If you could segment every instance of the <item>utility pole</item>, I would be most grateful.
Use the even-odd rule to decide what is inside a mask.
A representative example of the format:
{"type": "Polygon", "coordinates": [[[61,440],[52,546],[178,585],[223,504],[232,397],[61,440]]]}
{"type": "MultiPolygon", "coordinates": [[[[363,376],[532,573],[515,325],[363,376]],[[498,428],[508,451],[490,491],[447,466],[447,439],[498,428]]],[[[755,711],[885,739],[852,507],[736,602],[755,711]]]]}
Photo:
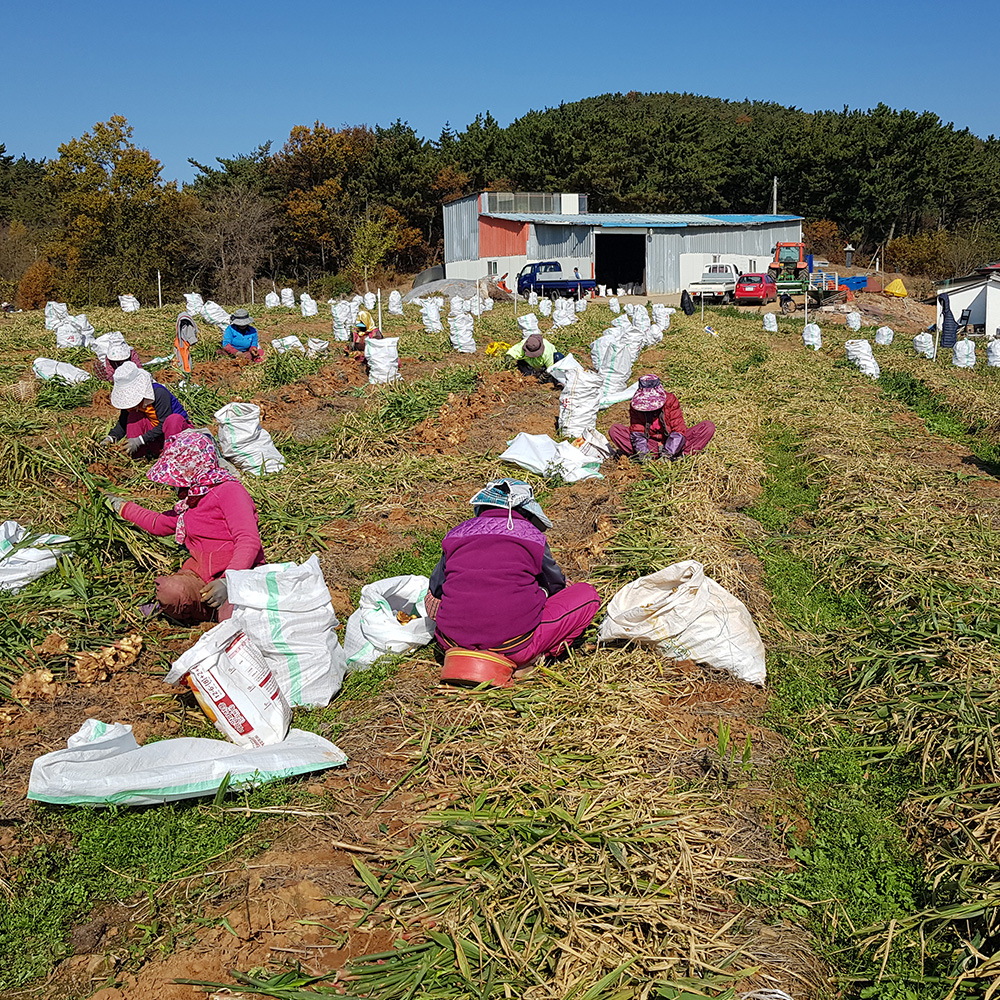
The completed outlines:
{"type": "Polygon", "coordinates": [[[777,215],[778,190],[778,177],[774,175],[773,182],[772,205],[772,214],[777,215]]]}

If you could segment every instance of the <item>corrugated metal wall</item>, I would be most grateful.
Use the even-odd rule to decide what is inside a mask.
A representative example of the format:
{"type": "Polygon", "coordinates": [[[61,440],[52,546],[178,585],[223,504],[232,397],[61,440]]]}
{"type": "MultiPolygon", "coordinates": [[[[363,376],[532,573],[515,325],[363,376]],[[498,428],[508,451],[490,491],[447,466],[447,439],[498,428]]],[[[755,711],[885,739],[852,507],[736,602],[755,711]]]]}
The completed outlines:
{"type": "Polygon", "coordinates": [[[578,226],[531,224],[529,235],[527,252],[529,260],[545,260],[559,258],[591,259],[593,254],[593,244],[592,227],[584,225],[578,226]]]}
{"type": "Polygon", "coordinates": [[[770,259],[771,251],[776,242],[799,242],[801,238],[800,222],[788,222],[749,227],[693,227],[653,230],[652,240],[647,242],[646,284],[648,294],[672,293],[680,290],[680,254],[687,253],[738,254],[770,259]]]}
{"type": "Polygon", "coordinates": [[[528,223],[484,217],[479,217],[479,252],[482,259],[525,255],[527,251],[528,223]]]}
{"type": "Polygon", "coordinates": [[[445,245],[445,263],[460,261],[479,260],[479,195],[475,194],[443,205],[445,245]]]}

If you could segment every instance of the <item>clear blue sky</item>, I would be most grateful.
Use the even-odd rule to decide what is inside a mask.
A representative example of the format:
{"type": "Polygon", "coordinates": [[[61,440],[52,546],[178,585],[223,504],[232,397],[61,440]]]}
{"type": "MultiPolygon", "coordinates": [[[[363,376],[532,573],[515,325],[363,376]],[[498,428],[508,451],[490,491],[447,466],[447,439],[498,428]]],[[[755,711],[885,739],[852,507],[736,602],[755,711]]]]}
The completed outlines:
{"type": "Polygon", "coordinates": [[[270,138],[279,149],[295,124],[387,124],[400,117],[424,137],[435,139],[447,120],[458,131],[487,109],[504,125],[527,111],[612,91],[683,91],[724,98],[769,100],[810,110],[870,107],[879,103],[928,111],[984,137],[1000,131],[995,50],[997,2],[974,0],[957,7],[929,0],[780,5],[731,1],[599,3],[583,0],[554,3],[372,3],[311,0],[289,3],[178,0],[167,4],[106,0],[92,4],[54,0],[17,0],[4,11],[3,94],[0,139],[10,153],[37,158],[55,156],[59,144],[117,113],[129,118],[136,142],[163,162],[165,178],[191,179],[187,157],[214,164],[214,157],[246,152],[270,138]]]}

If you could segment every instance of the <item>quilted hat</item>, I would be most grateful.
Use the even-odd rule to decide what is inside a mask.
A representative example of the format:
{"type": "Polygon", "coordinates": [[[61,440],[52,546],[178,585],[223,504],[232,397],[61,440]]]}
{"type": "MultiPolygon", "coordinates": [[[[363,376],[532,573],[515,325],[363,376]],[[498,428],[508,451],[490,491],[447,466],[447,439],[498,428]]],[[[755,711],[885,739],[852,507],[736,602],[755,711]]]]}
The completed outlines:
{"type": "Polygon", "coordinates": [[[243,328],[251,325],[251,319],[247,309],[239,309],[231,315],[231,323],[234,327],[243,328]]]}
{"type": "Polygon", "coordinates": [[[146,399],[153,399],[154,395],[152,377],[150,373],[138,367],[131,361],[127,361],[114,371],[113,387],[111,393],[111,405],[119,409],[129,409],[138,405],[146,399]]]}
{"type": "Polygon", "coordinates": [[[127,343],[121,333],[110,334],[107,355],[107,361],[126,361],[131,359],[132,349],[127,343]]]}
{"type": "Polygon", "coordinates": [[[532,334],[525,339],[522,346],[525,356],[530,357],[540,357],[544,352],[544,341],[541,335],[537,334],[532,334]]]}
{"type": "Polygon", "coordinates": [[[516,509],[523,513],[531,514],[546,528],[551,527],[552,523],[546,516],[541,507],[535,499],[530,485],[524,481],[508,478],[502,478],[491,481],[469,501],[477,511],[482,507],[503,509],[510,512],[516,509]]]}
{"type": "Polygon", "coordinates": [[[638,388],[631,399],[631,407],[640,412],[649,412],[658,410],[663,408],[666,402],[666,393],[659,378],[651,373],[639,377],[638,388]]]}

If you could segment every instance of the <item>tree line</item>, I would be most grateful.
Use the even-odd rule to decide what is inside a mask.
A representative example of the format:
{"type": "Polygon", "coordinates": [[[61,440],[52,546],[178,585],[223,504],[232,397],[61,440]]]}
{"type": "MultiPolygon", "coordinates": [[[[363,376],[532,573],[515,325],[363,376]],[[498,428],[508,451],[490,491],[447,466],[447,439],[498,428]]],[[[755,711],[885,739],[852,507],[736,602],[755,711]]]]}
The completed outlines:
{"type": "Polygon", "coordinates": [[[503,128],[488,111],[459,132],[447,123],[435,141],[422,138],[403,120],[384,126],[295,126],[279,149],[268,140],[253,150],[204,164],[193,161],[195,180],[182,185],[163,179],[161,162],[134,144],[128,120],[118,116],[61,145],[51,160],[14,159],[0,144],[0,295],[30,308],[53,294],[77,303],[111,304],[122,292],[155,301],[157,271],[172,301],[184,290],[198,290],[228,302],[248,301],[251,280],[306,288],[323,297],[420,269],[442,259],[442,202],[480,189],[587,192],[591,211],[734,213],[770,211],[772,177],[779,177],[779,211],[804,216],[814,248],[835,260],[849,239],[862,259],[877,252],[903,269],[937,277],[957,272],[1000,252],[1000,142],[957,128],[929,112],[876,108],[811,113],[769,102],[734,102],[686,94],[607,94],[527,114],[503,128]]]}

